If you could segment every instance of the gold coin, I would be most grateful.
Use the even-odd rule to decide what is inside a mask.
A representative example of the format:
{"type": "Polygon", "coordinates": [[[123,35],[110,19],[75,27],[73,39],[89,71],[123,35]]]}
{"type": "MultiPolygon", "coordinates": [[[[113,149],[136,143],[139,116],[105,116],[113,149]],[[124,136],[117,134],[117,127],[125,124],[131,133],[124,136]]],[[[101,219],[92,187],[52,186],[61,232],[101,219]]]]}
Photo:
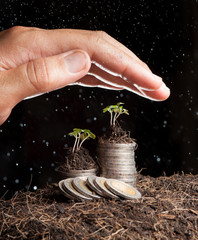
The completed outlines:
{"type": "Polygon", "coordinates": [[[87,197],[96,198],[94,199],[98,199],[101,197],[97,195],[96,192],[91,190],[87,185],[86,180],[79,177],[77,177],[73,179],[72,183],[74,188],[83,195],[87,197]]]}
{"type": "Polygon", "coordinates": [[[102,177],[96,177],[94,181],[95,184],[98,189],[99,187],[100,191],[102,191],[104,193],[105,197],[114,198],[118,199],[116,198],[120,198],[116,195],[110,190],[105,186],[105,183],[107,179],[102,177]]]}
{"type": "Polygon", "coordinates": [[[73,179],[74,178],[69,178],[65,180],[64,179],[63,185],[64,183],[64,188],[68,193],[74,197],[79,200],[92,200],[92,198],[90,197],[88,197],[84,195],[79,192],[74,188],[72,183],[73,179]]]}
{"type": "Polygon", "coordinates": [[[107,179],[105,183],[105,186],[111,191],[115,194],[123,198],[128,199],[134,199],[141,198],[141,194],[140,193],[137,189],[130,185],[122,181],[117,180],[113,179],[107,179]]]}

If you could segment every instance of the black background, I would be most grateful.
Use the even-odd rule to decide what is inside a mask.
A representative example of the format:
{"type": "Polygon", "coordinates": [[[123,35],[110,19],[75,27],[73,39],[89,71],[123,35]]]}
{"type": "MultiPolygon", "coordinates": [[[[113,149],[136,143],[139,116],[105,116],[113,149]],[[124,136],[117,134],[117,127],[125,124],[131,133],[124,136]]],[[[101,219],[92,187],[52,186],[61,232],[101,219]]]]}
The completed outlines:
{"type": "MultiPolygon", "coordinates": [[[[72,28],[94,30],[103,30],[131,49],[136,55],[146,62],[154,73],[160,75],[171,90],[171,97],[165,102],[155,102],[147,100],[126,91],[112,91],[95,88],[69,87],[35,98],[24,101],[17,105],[9,118],[0,128],[0,186],[2,194],[9,190],[7,196],[22,188],[33,190],[49,183],[58,181],[59,176],[56,170],[57,162],[64,160],[67,145],[72,146],[73,140],[66,135],[75,127],[88,128],[98,136],[102,135],[108,126],[109,120],[107,115],[102,114],[102,109],[107,105],[116,103],[120,101],[125,103],[125,107],[129,110],[131,116],[124,116],[120,118],[123,128],[131,131],[131,135],[137,140],[139,146],[136,152],[136,162],[138,170],[155,177],[164,174],[170,175],[175,172],[198,173],[198,149],[197,145],[198,139],[198,88],[197,84],[198,72],[198,0],[181,0],[169,1],[165,0],[145,1],[98,0],[52,1],[4,1],[0,0],[0,26],[1,30],[17,25],[38,27],[50,29],[55,28],[72,28]]],[[[95,157],[96,141],[90,139],[84,146],[88,148],[91,154],[95,157]]]]}

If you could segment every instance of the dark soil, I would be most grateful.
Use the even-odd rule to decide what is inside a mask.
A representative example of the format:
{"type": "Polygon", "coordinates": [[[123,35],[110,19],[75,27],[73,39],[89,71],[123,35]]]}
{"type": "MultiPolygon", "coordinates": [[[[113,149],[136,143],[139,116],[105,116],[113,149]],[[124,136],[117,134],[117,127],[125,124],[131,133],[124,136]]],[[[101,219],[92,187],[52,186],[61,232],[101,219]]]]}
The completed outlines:
{"type": "Polygon", "coordinates": [[[18,193],[11,199],[6,201],[0,200],[0,239],[4,239],[8,240],[15,239],[44,239],[59,240],[73,239],[71,240],[82,239],[124,240],[126,239],[147,240],[151,239],[162,240],[178,239],[183,240],[187,239],[192,240],[198,239],[198,175],[174,175],[170,177],[161,177],[157,178],[147,177],[139,175],[139,179],[137,184],[137,188],[142,194],[142,198],[137,200],[111,200],[103,199],[96,201],[78,202],[68,201],[65,197],[61,195],[56,185],[33,193],[27,192],[22,192],[18,193]]]}
{"type": "Polygon", "coordinates": [[[82,148],[77,152],[72,153],[72,148],[69,148],[64,162],[58,164],[60,165],[58,169],[61,172],[67,172],[70,170],[86,170],[90,169],[97,168],[97,165],[93,158],[90,155],[88,150],[84,148],[80,147],[82,148]]]}
{"type": "Polygon", "coordinates": [[[130,132],[128,131],[123,130],[121,126],[118,123],[114,126],[112,126],[110,127],[105,135],[99,138],[99,143],[106,143],[104,142],[113,143],[132,143],[136,140],[130,137],[130,132]]]}

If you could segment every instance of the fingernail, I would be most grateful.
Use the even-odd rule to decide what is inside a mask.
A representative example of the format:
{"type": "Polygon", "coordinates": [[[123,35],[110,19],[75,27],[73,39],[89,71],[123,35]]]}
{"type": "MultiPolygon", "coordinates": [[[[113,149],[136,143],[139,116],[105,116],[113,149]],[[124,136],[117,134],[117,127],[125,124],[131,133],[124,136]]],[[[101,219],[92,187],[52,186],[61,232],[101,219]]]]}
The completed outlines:
{"type": "Polygon", "coordinates": [[[76,51],[72,53],[71,54],[66,56],[64,59],[66,64],[67,70],[71,73],[77,73],[81,71],[85,68],[87,60],[87,59],[86,55],[82,52],[78,51],[78,52],[76,51]]]}

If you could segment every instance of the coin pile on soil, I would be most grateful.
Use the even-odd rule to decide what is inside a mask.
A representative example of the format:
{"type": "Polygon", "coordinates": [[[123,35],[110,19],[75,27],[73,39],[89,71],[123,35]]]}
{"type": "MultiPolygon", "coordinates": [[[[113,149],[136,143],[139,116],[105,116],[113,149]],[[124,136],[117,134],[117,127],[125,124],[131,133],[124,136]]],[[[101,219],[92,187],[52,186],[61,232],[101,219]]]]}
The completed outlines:
{"type": "Polygon", "coordinates": [[[9,200],[0,199],[0,240],[27,239],[32,239],[37,240],[41,239],[50,240],[93,240],[97,239],[110,240],[170,240],[168,239],[194,240],[198,240],[198,175],[179,175],[177,174],[170,177],[163,177],[155,178],[138,175],[137,187],[143,197],[139,199],[127,200],[102,198],[98,200],[76,202],[68,199],[62,194],[57,185],[50,186],[45,189],[38,190],[34,193],[30,192],[18,192],[9,200]]]}
{"type": "Polygon", "coordinates": [[[65,196],[70,199],[77,200],[88,200],[99,199],[103,197],[114,199],[118,199],[119,197],[125,199],[131,199],[138,198],[142,197],[138,190],[133,187],[130,185],[118,180],[112,179],[103,178],[103,177],[90,176],[86,178],[81,177],[71,178],[66,179],[59,182],[59,187],[65,196]]]}
{"type": "Polygon", "coordinates": [[[111,178],[123,181],[135,187],[136,185],[136,174],[135,155],[136,143],[120,144],[122,143],[116,144],[118,143],[99,143],[98,146],[97,150],[98,156],[98,161],[100,166],[100,170],[101,170],[100,176],[104,177],[111,178]]]}

